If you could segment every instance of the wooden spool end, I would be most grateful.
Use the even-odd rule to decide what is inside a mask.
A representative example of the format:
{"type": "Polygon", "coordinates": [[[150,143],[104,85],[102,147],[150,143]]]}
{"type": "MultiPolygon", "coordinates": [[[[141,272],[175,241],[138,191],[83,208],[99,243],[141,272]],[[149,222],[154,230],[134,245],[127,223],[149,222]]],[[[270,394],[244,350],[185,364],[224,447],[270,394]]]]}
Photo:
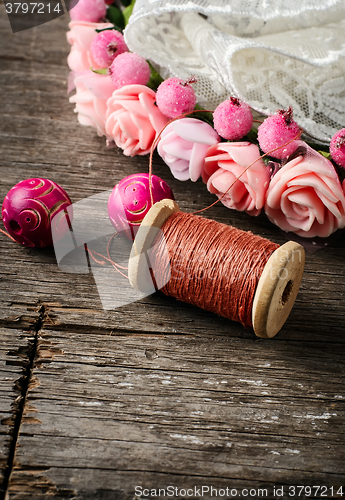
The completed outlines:
{"type": "Polygon", "coordinates": [[[299,244],[293,241],[289,241],[274,251],[267,262],[258,284],[253,301],[252,318],[253,328],[256,335],[263,338],[271,338],[277,334],[284,324],[291,311],[298,293],[303,274],[305,262],[305,252],[303,247],[299,244]]]}
{"type": "Polygon", "coordinates": [[[128,271],[129,282],[134,289],[144,292],[152,289],[152,281],[148,279],[147,270],[147,253],[150,249],[157,234],[167,219],[175,212],[180,211],[179,207],[176,202],[170,199],[165,199],[154,204],[144,218],[139,228],[135,238],[129,258],[128,271]]]}
{"type": "MultiPolygon", "coordinates": [[[[253,328],[256,335],[263,338],[270,338],[277,334],[285,322],[294,304],[300,285],[303,273],[305,261],[305,255],[304,248],[296,242],[289,241],[275,251],[270,257],[259,280],[253,301],[252,318],[253,328]]],[[[130,283],[135,289],[144,292],[152,293],[152,281],[148,273],[147,255],[159,231],[167,219],[175,212],[180,210],[176,202],[166,199],[154,204],[142,221],[133,244],[128,265],[128,275],[130,283]]]]}

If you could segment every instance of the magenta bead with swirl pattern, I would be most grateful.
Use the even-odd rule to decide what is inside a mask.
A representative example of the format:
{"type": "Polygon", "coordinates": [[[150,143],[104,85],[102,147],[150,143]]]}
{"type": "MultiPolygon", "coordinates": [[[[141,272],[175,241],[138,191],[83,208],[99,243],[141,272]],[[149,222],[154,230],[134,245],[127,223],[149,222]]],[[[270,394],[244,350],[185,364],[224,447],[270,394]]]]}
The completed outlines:
{"type": "Polygon", "coordinates": [[[2,206],[2,217],[4,225],[10,235],[18,242],[26,246],[39,248],[53,245],[52,237],[51,224],[52,218],[61,212],[60,216],[54,218],[54,236],[62,237],[68,229],[68,222],[64,210],[71,205],[71,200],[65,191],[56,183],[47,179],[39,178],[32,178],[20,182],[16,185],[7,193],[2,206]]]}
{"type": "MultiPolygon", "coordinates": [[[[145,173],[141,173],[128,176],[121,180],[114,188],[109,198],[108,205],[108,215],[113,225],[118,232],[123,232],[130,238],[134,238],[140,224],[152,205],[149,186],[149,174],[145,173]]],[[[170,199],[174,200],[174,195],[167,183],[156,175],[152,175],[152,186],[153,202],[155,203],[163,199],[170,199]]]]}

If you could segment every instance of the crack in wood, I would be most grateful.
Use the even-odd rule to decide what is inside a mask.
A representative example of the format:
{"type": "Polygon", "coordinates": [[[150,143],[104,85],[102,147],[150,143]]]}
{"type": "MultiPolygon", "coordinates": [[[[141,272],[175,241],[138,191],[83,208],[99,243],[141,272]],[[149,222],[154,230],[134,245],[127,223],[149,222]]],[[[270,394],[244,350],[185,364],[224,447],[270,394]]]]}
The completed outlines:
{"type": "MultiPolygon", "coordinates": [[[[5,500],[7,496],[7,492],[12,472],[15,465],[15,458],[16,450],[21,424],[25,419],[34,418],[25,416],[25,406],[27,395],[32,379],[32,372],[37,351],[38,333],[42,327],[45,311],[45,305],[39,303],[36,309],[38,316],[33,324],[33,329],[34,335],[32,339],[28,339],[28,345],[19,347],[16,351],[10,351],[6,354],[10,356],[15,356],[21,358],[17,361],[7,361],[7,365],[16,363],[22,367],[23,371],[20,377],[15,381],[14,390],[20,393],[12,405],[13,411],[13,417],[5,422],[1,422],[2,424],[7,423],[9,426],[9,420],[11,420],[12,432],[11,440],[7,462],[4,471],[4,479],[0,496],[0,500],[5,500]]],[[[37,383],[36,379],[34,382],[37,383]]]]}

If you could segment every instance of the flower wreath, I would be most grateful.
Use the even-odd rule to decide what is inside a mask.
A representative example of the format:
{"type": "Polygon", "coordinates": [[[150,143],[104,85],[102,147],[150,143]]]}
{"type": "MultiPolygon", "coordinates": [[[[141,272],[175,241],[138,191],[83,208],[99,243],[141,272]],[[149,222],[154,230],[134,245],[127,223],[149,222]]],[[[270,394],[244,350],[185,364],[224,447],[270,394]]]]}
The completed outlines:
{"type": "Polygon", "coordinates": [[[175,77],[163,81],[151,65],[140,56],[129,51],[122,33],[131,13],[135,0],[129,5],[123,0],[121,7],[103,0],[80,0],[70,12],[71,16],[67,38],[72,47],[67,61],[70,69],[69,92],[75,88],[77,92],[70,98],[81,125],[94,126],[99,136],[105,136],[109,145],[113,143],[129,156],[148,154],[158,138],[158,152],[176,179],[195,181],[201,177],[210,192],[218,196],[225,206],[256,216],[263,210],[271,221],[285,231],[305,237],[327,237],[338,229],[345,227],[345,128],[334,134],[329,147],[318,146],[301,139],[301,131],[292,116],[292,109],[278,110],[276,114],[265,119],[259,127],[253,127],[253,115],[248,105],[233,97],[220,104],[214,112],[201,111],[196,104],[196,99],[192,86],[194,80],[182,81],[175,77]],[[188,117],[195,109],[199,112],[188,117]]]}

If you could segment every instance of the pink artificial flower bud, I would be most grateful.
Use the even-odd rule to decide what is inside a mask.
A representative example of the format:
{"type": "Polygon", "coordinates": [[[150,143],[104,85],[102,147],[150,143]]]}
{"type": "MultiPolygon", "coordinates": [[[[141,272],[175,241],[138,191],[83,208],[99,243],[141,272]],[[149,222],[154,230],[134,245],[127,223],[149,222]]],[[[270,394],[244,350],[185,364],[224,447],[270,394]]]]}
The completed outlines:
{"type": "Polygon", "coordinates": [[[286,159],[295,151],[297,146],[296,144],[301,132],[299,126],[293,119],[293,111],[291,106],[286,110],[278,110],[277,113],[265,119],[258,129],[258,140],[261,150],[266,153],[275,158],[282,159],[286,159]]]}
{"type": "Polygon", "coordinates": [[[345,128],[339,131],[335,134],[333,136],[330,143],[330,153],[332,158],[340,167],[345,168],[345,128]]]}
{"type": "Polygon", "coordinates": [[[114,29],[109,30],[105,30],[98,33],[96,35],[93,39],[91,45],[91,53],[93,58],[96,62],[101,68],[108,68],[112,63],[116,57],[125,52],[129,50],[125,42],[122,34],[118,31],[114,29]]]}
{"type": "Polygon", "coordinates": [[[85,21],[71,21],[69,25],[70,30],[67,34],[67,39],[71,46],[71,50],[68,56],[67,61],[69,68],[73,71],[77,71],[90,70],[90,68],[97,69],[103,68],[94,59],[91,52],[91,45],[93,40],[97,34],[96,29],[103,29],[112,27],[112,24],[108,23],[93,23],[85,21]]]}
{"type": "Polygon", "coordinates": [[[159,110],[155,104],[155,92],[146,86],[142,85],[127,85],[113,92],[112,96],[107,100],[106,127],[106,134],[109,140],[113,140],[117,146],[121,148],[126,156],[144,155],[149,153],[153,143],[158,134],[166,124],[168,120],[159,110]]]}
{"type": "Polygon", "coordinates": [[[124,86],[131,85],[146,85],[149,81],[151,72],[149,65],[145,59],[138,54],[129,52],[124,52],[117,57],[116,57],[109,68],[109,72],[112,78],[114,88],[118,89],[124,86]]]}
{"type": "Polygon", "coordinates": [[[209,148],[205,160],[205,166],[202,177],[203,181],[207,183],[207,189],[212,193],[216,194],[223,204],[229,208],[241,211],[246,211],[249,215],[258,216],[265,204],[266,194],[270,180],[270,170],[265,165],[261,158],[259,149],[256,145],[249,142],[244,141],[242,142],[223,142],[209,148]]]}
{"type": "Polygon", "coordinates": [[[302,141],[298,141],[298,145],[302,153],[286,163],[272,178],[267,194],[265,211],[269,219],[284,231],[291,231],[301,236],[308,237],[327,237],[339,228],[345,227],[345,196],[338,176],[331,162],[308,145],[302,141]]]}
{"type": "Polygon", "coordinates": [[[233,141],[237,141],[243,138],[251,129],[253,122],[253,116],[249,105],[239,99],[234,97],[231,97],[220,104],[219,104],[213,113],[214,125],[215,130],[219,133],[219,135],[225,139],[233,141]]]}
{"type": "Polygon", "coordinates": [[[185,113],[191,112],[194,110],[197,100],[193,87],[189,84],[196,83],[195,77],[193,77],[188,80],[182,80],[178,78],[169,78],[161,83],[157,89],[156,98],[157,105],[164,115],[170,118],[175,118],[185,113]]]}
{"type": "Polygon", "coordinates": [[[76,74],[74,78],[74,84],[76,88],[76,93],[68,99],[71,103],[75,103],[75,112],[78,113],[78,120],[81,125],[94,127],[97,131],[98,136],[102,136],[106,134],[105,128],[107,107],[107,102],[113,93],[114,89],[110,76],[98,74],[90,70],[86,70],[76,74]]]}
{"type": "Polygon", "coordinates": [[[209,147],[218,143],[220,139],[216,131],[208,124],[200,120],[193,118],[182,118],[169,123],[163,131],[157,148],[158,152],[170,169],[174,177],[180,180],[189,180],[195,181],[201,176],[204,165],[204,160],[209,147]]]}
{"type": "Polygon", "coordinates": [[[106,11],[107,7],[104,0],[72,0],[74,6],[71,7],[70,12],[70,16],[72,21],[83,21],[94,22],[96,23],[102,21],[106,15],[106,11]]]}

